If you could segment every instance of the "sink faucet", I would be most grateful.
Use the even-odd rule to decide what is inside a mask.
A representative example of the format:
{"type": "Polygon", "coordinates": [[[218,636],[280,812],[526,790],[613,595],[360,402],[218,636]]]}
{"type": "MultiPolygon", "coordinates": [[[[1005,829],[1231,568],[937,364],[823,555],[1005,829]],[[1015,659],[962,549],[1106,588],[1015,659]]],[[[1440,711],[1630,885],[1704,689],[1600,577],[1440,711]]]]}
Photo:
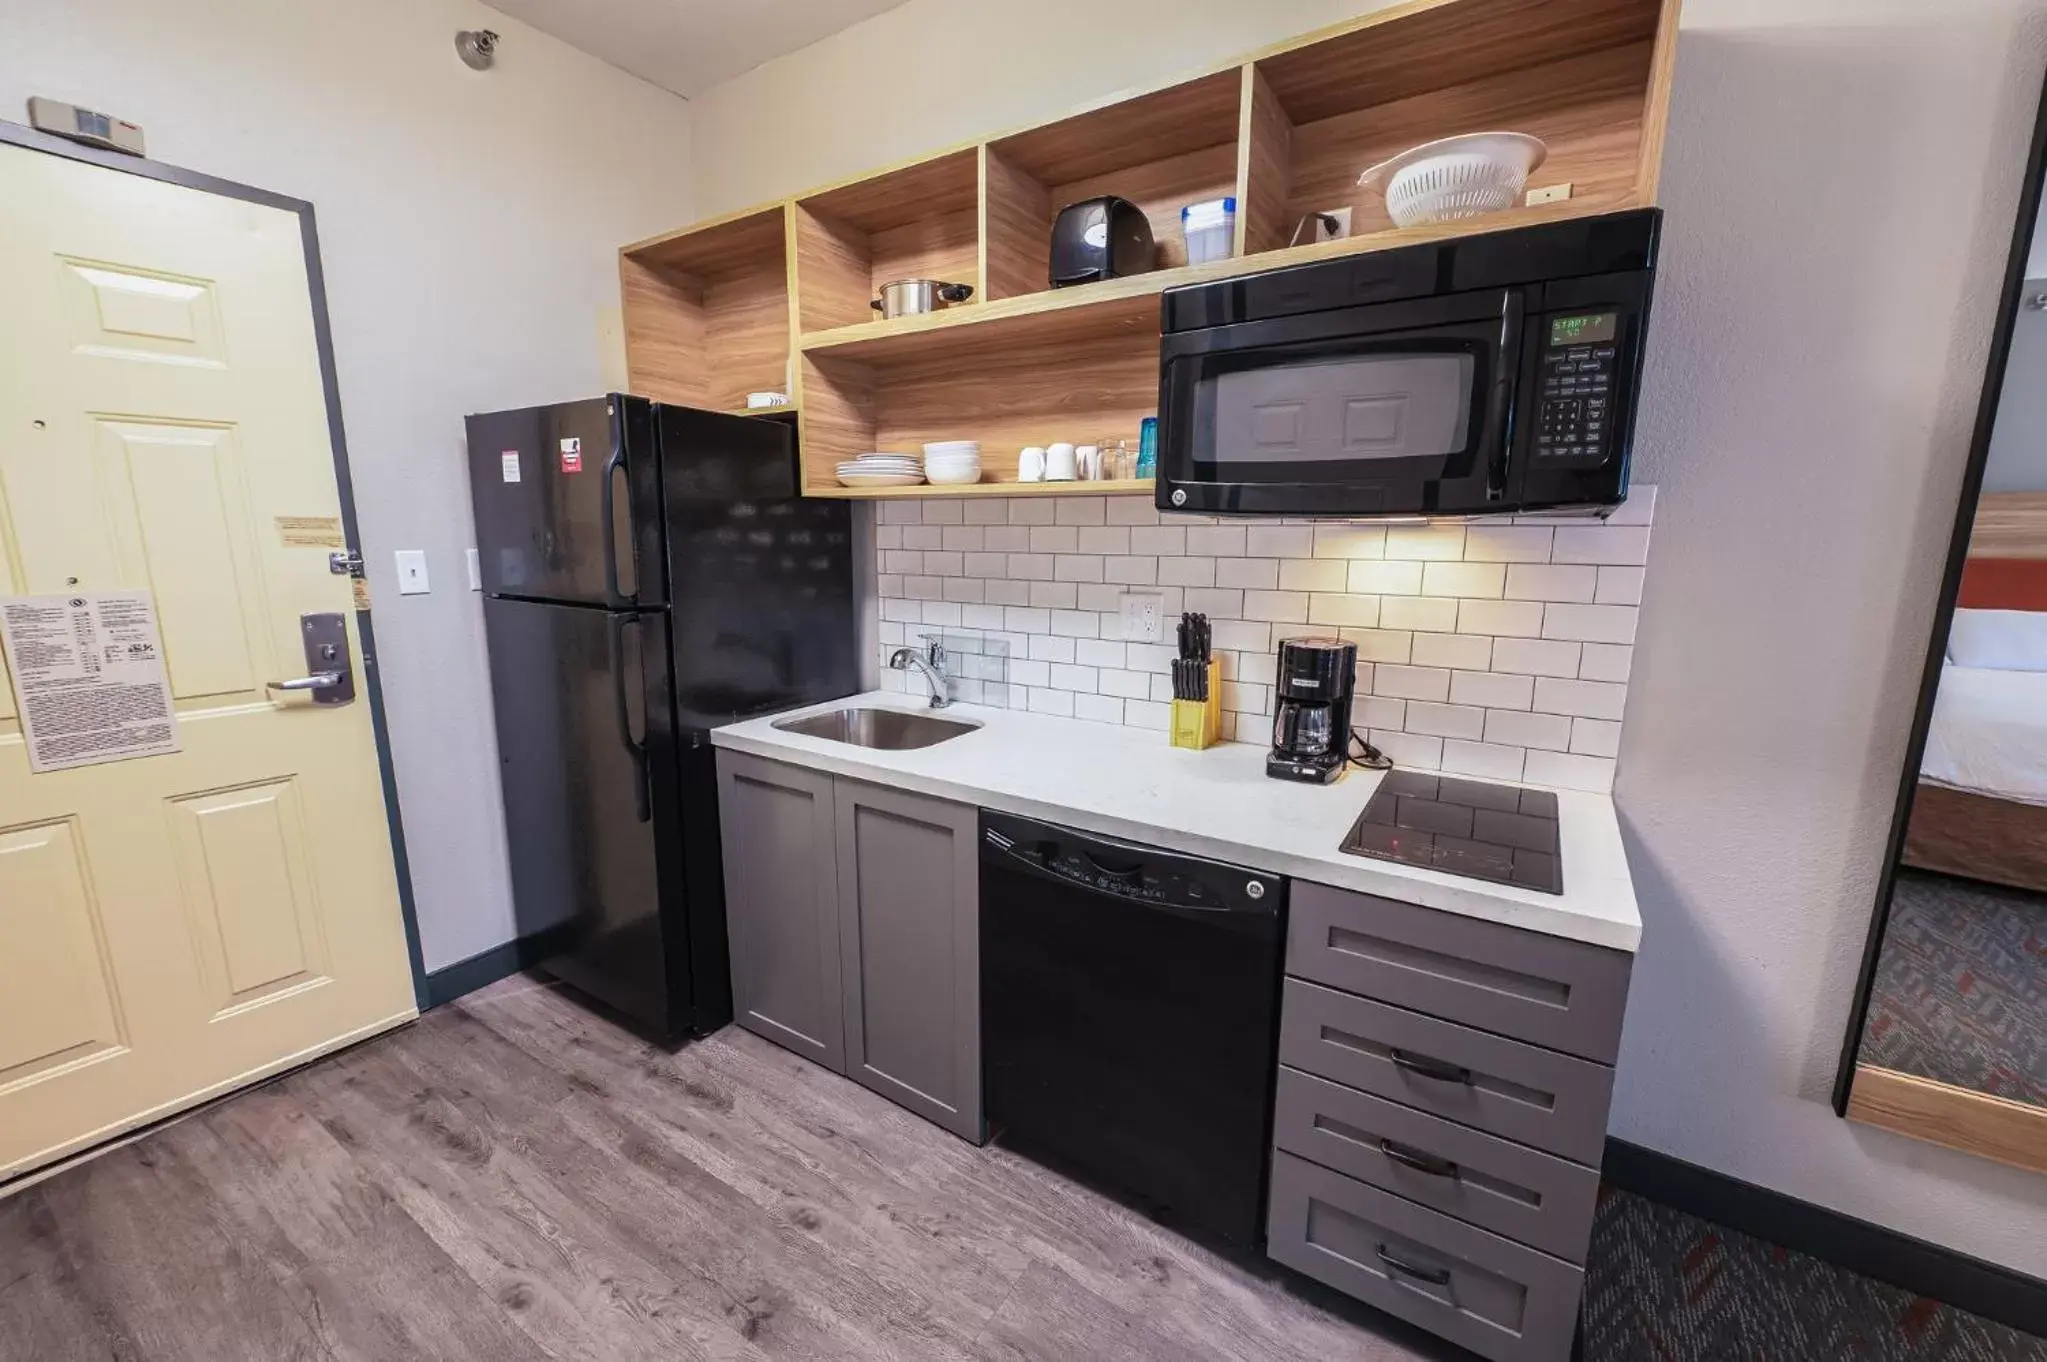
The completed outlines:
{"type": "Polygon", "coordinates": [[[929,705],[933,708],[944,708],[951,704],[947,676],[945,671],[946,655],[940,643],[933,641],[928,646],[928,656],[907,647],[900,647],[891,656],[888,664],[891,669],[908,671],[913,670],[921,673],[931,689],[929,705]]]}

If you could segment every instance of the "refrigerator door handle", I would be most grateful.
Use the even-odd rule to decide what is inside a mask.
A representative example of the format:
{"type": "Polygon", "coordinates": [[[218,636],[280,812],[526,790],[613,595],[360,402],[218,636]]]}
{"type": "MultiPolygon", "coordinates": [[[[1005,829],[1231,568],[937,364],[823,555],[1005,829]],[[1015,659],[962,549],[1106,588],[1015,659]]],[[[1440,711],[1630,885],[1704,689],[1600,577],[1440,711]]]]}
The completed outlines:
{"type": "MultiPolygon", "coordinates": [[[[638,607],[638,582],[636,573],[633,594],[629,596],[623,592],[619,572],[616,527],[616,487],[619,473],[626,471],[625,451],[622,443],[616,443],[604,463],[601,504],[604,563],[608,606],[614,609],[638,607]]],[[[629,549],[638,542],[633,520],[633,507],[628,496],[627,509],[627,537],[629,549]]]]}
{"type": "Polygon", "coordinates": [[[633,737],[628,699],[626,690],[624,632],[628,624],[638,625],[636,618],[620,614],[607,616],[607,639],[614,694],[615,719],[619,738],[631,757],[634,771],[634,805],[637,822],[651,822],[646,746],[633,737]]]}

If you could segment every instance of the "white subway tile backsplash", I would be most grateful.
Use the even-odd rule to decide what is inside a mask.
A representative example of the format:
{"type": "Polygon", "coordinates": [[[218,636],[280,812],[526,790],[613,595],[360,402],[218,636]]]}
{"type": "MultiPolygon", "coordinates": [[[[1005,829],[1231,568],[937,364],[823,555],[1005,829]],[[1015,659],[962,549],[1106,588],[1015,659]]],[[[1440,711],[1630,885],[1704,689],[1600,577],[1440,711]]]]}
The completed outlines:
{"type": "Polygon", "coordinates": [[[1502,709],[1487,709],[1484,739],[1490,743],[1532,749],[1539,748],[1557,751],[1569,750],[1572,719],[1561,715],[1502,709]]]}
{"type": "Polygon", "coordinates": [[[1441,770],[1446,773],[1491,780],[1516,781],[1521,780],[1527,752],[1523,748],[1471,741],[1445,740],[1441,756],[1441,770]]]}
{"type": "Polygon", "coordinates": [[[1424,568],[1421,592],[1426,597],[1498,597],[1502,595],[1507,566],[1497,563],[1429,562],[1424,568]]]}
{"type": "Polygon", "coordinates": [[[1309,598],[1309,622],[1337,627],[1352,626],[1367,628],[1376,626],[1380,620],[1380,598],[1372,596],[1331,593],[1314,593],[1309,598]]]}
{"type": "Polygon", "coordinates": [[[1351,560],[1362,559],[1377,559],[1385,557],[1386,530],[1381,527],[1321,524],[1313,528],[1313,557],[1321,559],[1351,560]]]}
{"type": "Polygon", "coordinates": [[[1645,572],[1643,567],[1604,566],[1597,569],[1598,577],[1597,591],[1594,599],[1600,604],[1640,605],[1645,572]]]}
{"type": "Polygon", "coordinates": [[[1459,602],[1457,631],[1461,633],[1490,635],[1496,638],[1533,638],[1541,636],[1545,607],[1539,602],[1464,599],[1459,602]]]}
{"type": "Polygon", "coordinates": [[[1557,529],[1551,561],[1559,563],[1626,565],[1639,566],[1647,562],[1649,527],[1616,526],[1610,522],[1593,527],[1561,527],[1557,529]]]}
{"type": "Polygon", "coordinates": [[[1541,632],[1542,636],[1550,639],[1615,644],[1632,644],[1636,630],[1638,607],[1615,605],[1551,604],[1546,609],[1541,632]]]}
{"type": "Polygon", "coordinates": [[[1379,624],[1382,628],[1434,633],[1450,633],[1457,629],[1458,603],[1454,600],[1408,596],[1389,595],[1379,599],[1379,624]]]}
{"type": "Polygon", "coordinates": [[[1247,529],[1242,525],[1189,526],[1187,533],[1187,550],[1189,554],[1223,557],[1240,557],[1246,555],[1247,529]]]}
{"type": "Polygon", "coordinates": [[[1482,708],[1410,700],[1407,707],[1405,731],[1475,741],[1481,738],[1484,730],[1485,712],[1482,708]]]}
{"type": "Polygon", "coordinates": [[[1068,717],[1073,717],[1075,696],[1073,692],[1033,687],[1027,692],[1029,711],[1068,717]]]}
{"type": "Polygon", "coordinates": [[[1580,717],[1573,720],[1571,751],[1578,754],[1600,757],[1617,757],[1621,726],[1619,722],[1580,717]]]}
{"type": "Polygon", "coordinates": [[[1385,556],[1390,559],[1457,561],[1464,557],[1466,530],[1461,523],[1389,527],[1386,535],[1385,556]]]}
{"type": "MultiPolygon", "coordinates": [[[[1141,497],[919,499],[881,503],[874,532],[882,653],[942,629],[956,655],[955,698],[1162,730],[1169,724],[1171,644],[1125,641],[1121,609],[1126,591],[1158,595],[1168,628],[1182,609],[1208,614],[1224,679],[1225,732],[1262,742],[1271,706],[1277,641],[1308,632],[1338,632],[1359,648],[1355,724],[1404,766],[1594,790],[1611,787],[1655,489],[1638,487],[1613,519],[1552,516],[1409,525],[1162,516],[1141,497]]],[[[884,669],[883,688],[914,693],[915,679],[884,669]]]]}
{"type": "Polygon", "coordinates": [[[1179,556],[1185,553],[1185,528],[1180,526],[1147,525],[1131,528],[1129,553],[1159,556],[1179,556]]]}
{"type": "Polygon", "coordinates": [[[1313,552],[1313,528],[1305,525],[1248,525],[1246,553],[1255,558],[1309,558],[1313,552]]]}
{"type": "Polygon", "coordinates": [[[1160,584],[1187,587],[1213,587],[1215,579],[1216,560],[1208,557],[1175,557],[1161,556],[1158,565],[1158,580],[1160,584]]]}
{"type": "Polygon", "coordinates": [[[1583,647],[1583,653],[1578,674],[1582,679],[1622,683],[1629,681],[1631,668],[1632,646],[1587,643],[1583,647]]]}
{"type": "Polygon", "coordinates": [[[1445,669],[1381,663],[1376,666],[1373,689],[1376,694],[1411,700],[1447,702],[1451,672],[1445,669]]]}
{"type": "Polygon", "coordinates": [[[1360,662],[1406,664],[1411,661],[1412,636],[1409,632],[1363,628],[1344,628],[1339,631],[1339,636],[1356,644],[1360,662]]]}
{"type": "Polygon", "coordinates": [[[1474,525],[1467,527],[1463,562],[1547,563],[1551,558],[1552,530],[1546,527],[1474,525]]]}
{"type": "Polygon", "coordinates": [[[1530,750],[1525,764],[1523,778],[1527,783],[1598,793],[1611,791],[1616,763],[1611,759],[1544,751],[1530,750]]]}
{"type": "Polygon", "coordinates": [[[1535,681],[1533,677],[1506,673],[1458,670],[1453,672],[1449,697],[1453,703],[1504,709],[1529,709],[1532,705],[1535,681]]]}
{"type": "Polygon", "coordinates": [[[1570,602],[1591,602],[1595,597],[1599,569],[1588,566],[1519,563],[1508,566],[1504,594],[1507,599],[1570,602]]]}
{"type": "Polygon", "coordinates": [[[1277,587],[1278,563],[1275,559],[1223,558],[1217,560],[1216,586],[1221,587],[1260,589],[1270,590],[1277,587]]]}
{"type": "Polygon", "coordinates": [[[1545,712],[1618,721],[1622,716],[1626,691],[1625,686],[1613,683],[1555,678],[1537,678],[1535,687],[1534,708],[1545,712]]]}
{"type": "Polygon", "coordinates": [[[1414,635],[1411,660],[1417,665],[1435,666],[1482,671],[1490,667],[1493,639],[1483,636],[1418,632],[1414,635]]]}
{"type": "Polygon", "coordinates": [[[1351,562],[1346,589],[1352,593],[1413,596],[1422,593],[1423,566],[1420,562],[1380,561],[1365,560],[1351,562]]]}
{"type": "Polygon", "coordinates": [[[1282,589],[1316,592],[1343,592],[1347,590],[1348,564],[1341,560],[1290,559],[1279,563],[1278,584],[1282,589]]]}
{"type": "Polygon", "coordinates": [[[1074,718],[1121,725],[1124,721],[1125,708],[1123,699],[1097,694],[1075,694],[1074,699],[1074,718]]]}

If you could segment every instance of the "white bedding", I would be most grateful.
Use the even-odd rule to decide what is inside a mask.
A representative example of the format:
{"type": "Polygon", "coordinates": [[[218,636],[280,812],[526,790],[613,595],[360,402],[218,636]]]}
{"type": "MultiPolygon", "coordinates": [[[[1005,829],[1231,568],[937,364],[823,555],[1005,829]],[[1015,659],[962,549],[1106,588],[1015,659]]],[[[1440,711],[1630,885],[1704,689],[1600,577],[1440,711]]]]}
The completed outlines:
{"type": "Polygon", "coordinates": [[[1998,670],[1948,664],[1943,668],[1921,770],[1921,778],[1940,785],[2026,803],[2047,805],[2047,672],[1998,670]]]}

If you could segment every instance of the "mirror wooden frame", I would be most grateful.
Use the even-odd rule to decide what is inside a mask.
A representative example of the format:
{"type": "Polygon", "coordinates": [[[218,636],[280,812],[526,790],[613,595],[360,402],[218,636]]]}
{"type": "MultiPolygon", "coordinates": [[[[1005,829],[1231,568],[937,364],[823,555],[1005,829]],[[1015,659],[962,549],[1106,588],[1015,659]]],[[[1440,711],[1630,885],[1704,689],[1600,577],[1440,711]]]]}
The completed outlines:
{"type": "Polygon", "coordinates": [[[2047,1109],[1861,1062],[1859,1054],[1898,869],[1901,864],[1948,636],[1972,535],[1977,532],[1982,483],[2022,297],[2030,248],[2042,201],[2042,176],[2047,173],[2047,90],[2038,106],[1986,369],[1918,699],[1910,733],[1881,874],[1833,1092],[1835,1113],[1848,1119],[2031,1170],[2047,1172],[2047,1109]]]}

